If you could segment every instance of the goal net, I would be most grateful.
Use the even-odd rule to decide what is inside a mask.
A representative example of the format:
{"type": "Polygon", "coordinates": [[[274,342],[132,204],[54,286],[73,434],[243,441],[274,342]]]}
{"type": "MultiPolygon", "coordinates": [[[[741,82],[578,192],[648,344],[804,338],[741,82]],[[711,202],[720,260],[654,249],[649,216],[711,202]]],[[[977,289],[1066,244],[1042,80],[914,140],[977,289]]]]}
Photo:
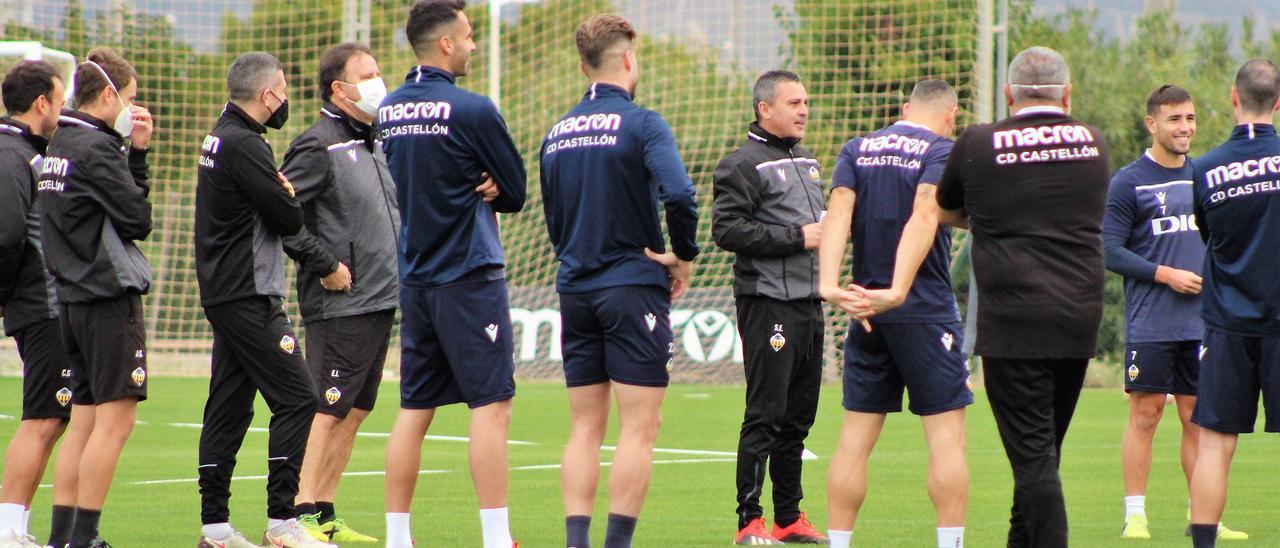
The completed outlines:
{"type": "MultiPolygon", "coordinates": [[[[961,126],[973,120],[978,32],[977,0],[508,0],[489,2],[473,0],[469,9],[479,47],[470,73],[459,84],[496,98],[529,170],[529,199],[523,212],[502,217],[516,344],[517,374],[524,378],[557,378],[560,374],[559,313],[554,291],[556,260],[546,235],[538,181],[537,148],[547,129],[580,99],[588,84],[580,72],[572,32],[588,16],[609,11],[627,17],[640,33],[641,80],[636,102],[661,113],[673,129],[697,193],[703,251],[696,264],[692,291],[673,304],[672,321],[676,339],[673,381],[741,382],[741,345],[736,332],[732,288],[732,255],[711,244],[712,171],[721,158],[743,142],[752,114],[749,86],[762,71],[780,67],[799,72],[811,97],[811,117],[805,145],[818,155],[828,184],[836,153],[845,140],[892,122],[915,81],[941,77],[956,86],[960,96],[961,126]]],[[[284,130],[269,135],[278,158],[320,112],[316,68],[321,52],[342,40],[356,39],[370,43],[390,88],[398,85],[414,61],[403,32],[408,0],[0,0],[1,41],[30,43],[51,51],[45,58],[68,65],[53,49],[82,58],[93,45],[114,46],[140,72],[139,102],[154,112],[157,128],[151,157],[155,230],[142,247],[152,263],[155,283],[145,301],[153,367],[159,372],[206,372],[211,336],[198,301],[192,242],[195,176],[200,143],[225,103],[225,69],[236,55],[256,49],[273,53],[285,63],[293,115],[284,130]]],[[[825,361],[830,376],[837,372],[846,318],[829,308],[825,361]]],[[[0,69],[34,54],[0,46],[0,69]]],[[[17,365],[10,340],[1,353],[10,372],[17,365]]],[[[394,353],[387,368],[398,369],[394,353]]]]}

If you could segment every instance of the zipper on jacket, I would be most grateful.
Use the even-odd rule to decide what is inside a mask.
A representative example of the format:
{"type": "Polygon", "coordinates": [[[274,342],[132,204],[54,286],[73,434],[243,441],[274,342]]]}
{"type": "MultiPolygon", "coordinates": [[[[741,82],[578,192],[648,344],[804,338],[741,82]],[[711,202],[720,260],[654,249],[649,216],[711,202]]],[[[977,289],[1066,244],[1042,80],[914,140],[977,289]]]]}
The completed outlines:
{"type": "MultiPolygon", "coordinates": [[[[814,207],[810,196],[804,182],[803,176],[796,164],[794,153],[794,147],[788,147],[787,151],[790,158],[793,169],[796,172],[812,216],[816,222],[821,222],[816,209],[814,207]]],[[[817,274],[817,264],[815,264],[816,259],[812,255],[810,258],[810,268],[816,274],[810,277],[810,285],[811,295],[816,295],[817,291],[815,283],[815,279],[817,274]]],[[[785,259],[784,261],[784,286],[785,284],[785,259]]]]}

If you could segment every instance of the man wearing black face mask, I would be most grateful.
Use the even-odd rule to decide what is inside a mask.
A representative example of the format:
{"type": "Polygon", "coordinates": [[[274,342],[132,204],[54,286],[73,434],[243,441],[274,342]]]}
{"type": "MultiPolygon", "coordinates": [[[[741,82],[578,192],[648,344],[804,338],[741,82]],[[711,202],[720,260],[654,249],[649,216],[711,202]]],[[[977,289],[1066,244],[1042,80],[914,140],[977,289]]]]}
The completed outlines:
{"type": "Polygon", "coordinates": [[[295,518],[294,502],[311,422],[318,404],[313,381],[305,372],[301,349],[281,302],[285,295],[285,258],[281,238],[296,234],[303,226],[302,211],[289,181],[276,170],[270,146],[263,137],[267,127],[280,129],[287,118],[286,82],[280,62],[268,53],[254,52],[238,57],[227,72],[230,101],[202,145],[196,194],[195,249],[201,303],[213,328],[212,371],[200,442],[198,467],[203,529],[199,547],[254,547],[230,526],[228,504],[235,457],[251,421],[255,392],[261,392],[272,412],[268,453],[267,509],[268,525],[262,544],[279,547],[329,546],[308,536],[295,518]]]}

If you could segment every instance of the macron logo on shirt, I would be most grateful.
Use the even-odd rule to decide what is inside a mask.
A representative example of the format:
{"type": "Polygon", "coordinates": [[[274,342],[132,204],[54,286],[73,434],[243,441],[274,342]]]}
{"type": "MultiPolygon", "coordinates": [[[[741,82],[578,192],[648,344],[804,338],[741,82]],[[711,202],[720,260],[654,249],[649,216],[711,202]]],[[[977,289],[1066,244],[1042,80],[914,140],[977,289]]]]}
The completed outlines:
{"type": "Polygon", "coordinates": [[[567,118],[557,123],[551,130],[547,136],[548,141],[566,133],[579,133],[589,131],[617,131],[622,121],[621,115],[615,113],[599,114],[583,115],[567,118]]]}
{"type": "Polygon", "coordinates": [[[1049,125],[999,131],[993,133],[993,147],[997,150],[1008,148],[1019,148],[1067,144],[1093,143],[1095,139],[1091,132],[1085,127],[1081,125],[1049,125]]]}
{"type": "Polygon", "coordinates": [[[41,179],[37,184],[37,191],[44,192],[64,192],[66,184],[65,180],[70,166],[70,160],[52,156],[46,156],[42,159],[40,173],[41,179]]]}
{"type": "Polygon", "coordinates": [[[442,101],[423,101],[419,102],[398,103],[393,105],[381,107],[378,112],[379,123],[395,122],[407,120],[432,119],[438,119],[449,120],[452,108],[450,103],[442,101]]]}
{"type": "Polygon", "coordinates": [[[1205,173],[1208,188],[1214,188],[1225,183],[1232,183],[1248,177],[1258,177],[1280,173],[1280,155],[1234,162],[1214,168],[1205,173]]]}
{"type": "Polygon", "coordinates": [[[864,153],[898,150],[906,154],[917,155],[923,155],[931,145],[928,141],[897,134],[890,134],[867,138],[863,140],[858,151],[864,153]]]}

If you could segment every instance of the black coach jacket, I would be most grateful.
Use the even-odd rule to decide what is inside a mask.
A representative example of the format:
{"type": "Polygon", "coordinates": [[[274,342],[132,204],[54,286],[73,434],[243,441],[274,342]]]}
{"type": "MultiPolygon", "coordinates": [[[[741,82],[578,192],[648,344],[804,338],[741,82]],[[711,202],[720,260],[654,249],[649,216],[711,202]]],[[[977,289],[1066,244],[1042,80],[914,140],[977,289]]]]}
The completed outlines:
{"type": "Polygon", "coordinates": [[[228,103],[211,131],[203,141],[199,162],[195,204],[195,259],[202,306],[209,307],[255,296],[285,297],[285,257],[280,238],[296,234],[302,227],[302,210],[296,199],[290,196],[279,181],[271,147],[263,135],[267,129],[234,104],[228,103]]]}
{"type": "Polygon", "coordinates": [[[103,121],[78,111],[64,111],[41,165],[38,187],[43,208],[41,223],[42,244],[47,268],[54,278],[60,303],[76,303],[115,298],[128,292],[145,293],[150,289],[151,271],[147,260],[134,242],[148,237],[152,230],[152,206],[148,199],[150,189],[147,151],[126,147],[122,136],[103,121]]]}
{"type": "Polygon", "coordinates": [[[0,120],[0,305],[5,307],[4,327],[6,334],[13,335],[25,327],[57,316],[56,299],[51,278],[45,268],[40,239],[40,203],[36,198],[38,171],[49,143],[46,139],[31,132],[28,126],[15,120],[4,118],[0,120]]]}
{"type": "Polygon", "coordinates": [[[718,246],[736,254],[734,266],[734,296],[762,296],[782,300],[818,299],[817,276],[817,252],[805,250],[802,226],[820,221],[824,208],[819,162],[794,139],[785,139],[772,135],[753,122],[748,129],[748,141],[720,162],[714,173],[714,191],[712,235],[718,246]]]}
{"type": "Polygon", "coordinates": [[[394,185],[381,147],[375,142],[372,128],[352,119],[334,105],[325,103],[318,121],[294,140],[286,154],[282,171],[294,186],[303,208],[304,227],[299,233],[284,240],[285,252],[298,263],[297,288],[301,313],[305,322],[393,309],[398,306],[397,240],[399,228],[399,216],[394,185]],[[345,292],[327,291],[321,284],[321,278],[333,272],[340,262],[347,265],[352,277],[352,289],[345,292]]]}

